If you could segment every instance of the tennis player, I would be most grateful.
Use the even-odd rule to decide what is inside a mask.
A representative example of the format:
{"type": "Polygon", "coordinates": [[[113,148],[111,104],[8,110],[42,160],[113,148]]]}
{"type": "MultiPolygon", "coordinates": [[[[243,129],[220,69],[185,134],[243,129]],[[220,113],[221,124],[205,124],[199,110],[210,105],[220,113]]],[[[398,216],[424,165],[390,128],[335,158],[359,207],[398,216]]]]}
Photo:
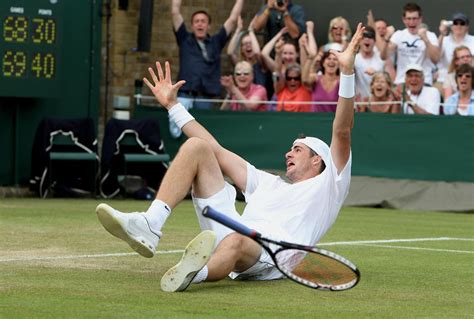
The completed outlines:
{"type": "Polygon", "coordinates": [[[185,81],[180,81],[173,85],[171,81],[170,65],[166,61],[164,74],[160,62],[156,62],[157,72],[149,67],[151,81],[144,79],[159,103],[167,109],[171,117],[189,138],[181,147],[168,170],[158,191],[156,198],[146,212],[132,213],[123,213],[105,204],[98,205],[96,211],[103,226],[113,235],[125,241],[142,256],[153,257],[162,234],[161,230],[172,210],[186,195],[191,187],[193,201],[202,232],[189,243],[180,262],[165,273],[161,281],[161,288],[165,291],[183,291],[192,283],[220,280],[228,276],[234,279],[270,280],[282,278],[283,274],[277,270],[267,252],[254,241],[202,216],[202,210],[208,205],[270,238],[306,245],[315,245],[333,224],[348,193],[351,174],[351,133],[354,117],[354,60],[365,28],[359,23],[357,30],[345,52],[332,52],[339,60],[341,74],[338,104],[333,124],[331,146],[316,137],[297,138],[286,155],[286,176],[290,182],[256,168],[236,154],[222,147],[210,133],[194,119],[181,104],[177,103],[177,92],[185,81]],[[224,175],[229,177],[243,193],[247,204],[241,216],[235,208],[236,190],[224,180],[224,175]]]}

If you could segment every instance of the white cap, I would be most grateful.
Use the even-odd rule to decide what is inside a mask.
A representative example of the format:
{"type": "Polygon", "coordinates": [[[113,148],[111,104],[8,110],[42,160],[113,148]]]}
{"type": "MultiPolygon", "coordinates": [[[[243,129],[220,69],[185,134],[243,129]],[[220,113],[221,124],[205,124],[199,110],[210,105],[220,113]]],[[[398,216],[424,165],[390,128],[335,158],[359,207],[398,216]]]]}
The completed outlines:
{"type": "Polygon", "coordinates": [[[323,141],[317,138],[313,137],[307,137],[303,138],[300,138],[295,140],[293,144],[294,145],[297,143],[301,143],[307,146],[316,153],[321,156],[321,157],[327,166],[329,163],[330,149],[328,145],[323,141]]]}
{"type": "Polygon", "coordinates": [[[413,70],[423,73],[423,69],[421,65],[413,63],[412,63],[408,65],[406,69],[405,73],[407,73],[412,70],[413,70]]]}

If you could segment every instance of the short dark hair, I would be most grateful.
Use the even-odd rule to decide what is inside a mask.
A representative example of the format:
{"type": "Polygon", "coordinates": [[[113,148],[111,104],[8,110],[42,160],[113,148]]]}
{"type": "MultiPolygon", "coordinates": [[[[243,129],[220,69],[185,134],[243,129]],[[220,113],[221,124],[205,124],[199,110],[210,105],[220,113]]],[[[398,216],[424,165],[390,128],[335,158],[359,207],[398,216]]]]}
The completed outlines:
{"type": "Polygon", "coordinates": [[[375,21],[375,23],[380,22],[384,22],[387,26],[388,24],[388,23],[385,19],[381,18],[377,18],[379,19],[375,19],[374,23],[375,21]]]}
{"type": "Polygon", "coordinates": [[[196,11],[192,14],[191,19],[191,24],[193,21],[194,17],[198,14],[203,14],[207,16],[209,24],[211,24],[211,17],[207,11],[203,10],[199,10],[197,11],[196,11]]]}
{"type": "MultiPolygon", "coordinates": [[[[471,65],[467,64],[463,64],[459,66],[458,66],[455,73],[456,77],[457,78],[459,75],[466,74],[470,74],[471,76],[471,87],[474,88],[474,69],[471,65]]],[[[456,79],[456,83],[457,83],[457,79],[456,79]]]]}
{"type": "Polygon", "coordinates": [[[414,3],[408,3],[404,5],[403,10],[403,15],[404,17],[407,12],[418,12],[420,17],[421,15],[422,17],[422,12],[421,8],[418,4],[414,3]]]}

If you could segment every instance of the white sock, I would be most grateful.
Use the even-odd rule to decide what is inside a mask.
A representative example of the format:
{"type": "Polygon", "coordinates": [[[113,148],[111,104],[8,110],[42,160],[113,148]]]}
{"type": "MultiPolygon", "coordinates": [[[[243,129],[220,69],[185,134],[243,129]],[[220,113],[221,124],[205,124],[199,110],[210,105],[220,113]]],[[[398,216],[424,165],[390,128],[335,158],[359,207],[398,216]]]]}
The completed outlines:
{"type": "Polygon", "coordinates": [[[167,219],[171,213],[170,207],[164,202],[160,200],[155,199],[150,206],[146,212],[145,216],[150,226],[153,231],[160,231],[167,219]]]}
{"type": "Polygon", "coordinates": [[[206,278],[207,280],[208,272],[208,268],[206,264],[200,271],[199,271],[193,279],[191,283],[193,283],[194,284],[203,282],[206,278]]]}

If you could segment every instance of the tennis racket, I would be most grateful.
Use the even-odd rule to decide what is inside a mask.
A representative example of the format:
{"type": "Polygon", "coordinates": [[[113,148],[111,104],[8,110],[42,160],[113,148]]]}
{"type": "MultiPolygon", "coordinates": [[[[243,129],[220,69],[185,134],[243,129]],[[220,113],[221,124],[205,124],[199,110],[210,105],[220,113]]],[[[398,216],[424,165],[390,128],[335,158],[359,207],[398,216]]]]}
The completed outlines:
{"type": "Polygon", "coordinates": [[[207,206],[203,211],[203,215],[214,220],[235,231],[251,238],[261,245],[268,253],[271,257],[279,271],[287,277],[295,282],[308,287],[321,290],[338,291],[346,290],[356,286],[360,278],[360,273],[356,266],[351,262],[343,257],[329,251],[310,246],[301,245],[282,241],[277,241],[264,237],[258,232],[207,206]],[[277,249],[271,249],[270,244],[276,245],[277,249]]]}

